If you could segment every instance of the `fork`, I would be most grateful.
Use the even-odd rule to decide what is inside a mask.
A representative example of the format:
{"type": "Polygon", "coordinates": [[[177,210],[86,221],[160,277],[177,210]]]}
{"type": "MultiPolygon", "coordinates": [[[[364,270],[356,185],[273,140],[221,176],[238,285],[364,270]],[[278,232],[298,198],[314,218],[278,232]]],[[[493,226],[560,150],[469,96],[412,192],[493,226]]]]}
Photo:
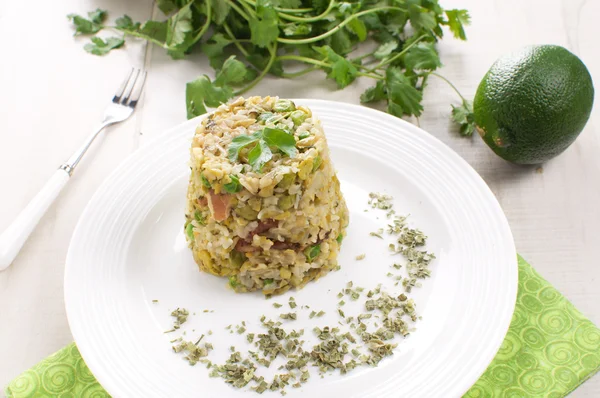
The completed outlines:
{"type": "Polygon", "coordinates": [[[57,197],[70,178],[79,163],[94,141],[106,127],[126,120],[132,115],[141,95],[147,73],[139,69],[132,68],[130,72],[120,86],[106,109],[102,120],[95,130],[78,150],[64,163],[58,168],[50,179],[12,223],[0,236],[0,271],[9,267],[32,232],[44,214],[57,197]]]}

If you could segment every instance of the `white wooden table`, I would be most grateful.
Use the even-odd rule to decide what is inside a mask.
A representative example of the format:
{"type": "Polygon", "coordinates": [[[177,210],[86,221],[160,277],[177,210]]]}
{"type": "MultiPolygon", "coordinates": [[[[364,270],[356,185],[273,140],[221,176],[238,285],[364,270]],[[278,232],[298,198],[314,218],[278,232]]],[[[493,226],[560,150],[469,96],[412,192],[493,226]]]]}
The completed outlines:
{"type": "MultiPolygon", "coordinates": [[[[72,341],[65,314],[63,298],[63,272],[66,253],[76,221],[99,184],[129,154],[166,129],[185,120],[184,83],[211,70],[201,55],[173,62],[162,49],[147,47],[142,43],[128,42],[125,49],[100,57],[89,55],[81,49],[86,39],[74,39],[65,15],[74,12],[82,14],[97,7],[108,9],[113,19],[127,12],[135,21],[158,15],[151,0],[88,0],[42,1],[0,1],[0,35],[3,39],[3,56],[0,65],[0,230],[4,229],[52,173],[80,143],[100,117],[108,99],[130,65],[146,66],[149,75],[142,104],[129,121],[109,130],[103,140],[88,155],[57,202],[46,215],[11,268],[0,274],[0,386],[48,355],[72,341]]],[[[435,135],[464,157],[486,180],[507,214],[519,252],[596,324],[600,326],[600,107],[597,102],[590,121],[577,141],[565,153],[540,168],[511,166],[495,156],[477,136],[470,140],[459,137],[449,121],[450,102],[458,102],[454,93],[442,82],[431,77],[425,96],[425,113],[420,121],[422,128],[435,135]]],[[[468,8],[473,18],[466,43],[447,37],[439,47],[445,67],[440,72],[454,82],[466,97],[472,97],[483,74],[498,56],[522,45],[549,43],[563,45],[581,57],[594,77],[600,80],[600,53],[597,38],[597,17],[600,13],[600,1],[571,0],[441,0],[445,8],[468,8]]],[[[283,97],[324,98],[355,103],[368,82],[358,82],[343,91],[334,91],[332,83],[324,81],[322,72],[315,72],[305,80],[280,80],[269,77],[250,93],[256,95],[277,94],[283,97]]],[[[582,397],[600,397],[600,376],[594,377],[572,395],[582,397]]]]}

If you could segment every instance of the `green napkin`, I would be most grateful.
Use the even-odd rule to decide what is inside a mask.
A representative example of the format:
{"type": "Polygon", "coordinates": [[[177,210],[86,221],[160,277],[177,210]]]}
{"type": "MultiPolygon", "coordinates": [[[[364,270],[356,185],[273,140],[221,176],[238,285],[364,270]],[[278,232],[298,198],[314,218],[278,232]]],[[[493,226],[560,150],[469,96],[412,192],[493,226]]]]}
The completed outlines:
{"type": "MultiPolygon", "coordinates": [[[[600,368],[600,330],[573,307],[571,303],[538,274],[519,255],[519,285],[517,303],[511,324],[503,344],[487,370],[465,396],[469,398],[482,397],[564,397],[597,372],[600,368]]],[[[52,397],[103,398],[109,396],[95,379],[85,364],[77,348],[73,343],[44,360],[12,381],[6,389],[6,394],[9,398],[34,397],[52,397]]]]}

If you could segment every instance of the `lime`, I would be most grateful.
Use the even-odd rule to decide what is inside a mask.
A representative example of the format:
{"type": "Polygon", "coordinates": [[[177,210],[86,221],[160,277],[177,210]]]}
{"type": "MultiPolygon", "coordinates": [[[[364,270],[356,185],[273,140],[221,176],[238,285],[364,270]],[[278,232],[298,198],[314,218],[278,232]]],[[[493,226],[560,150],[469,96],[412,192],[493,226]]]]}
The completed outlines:
{"type": "Polygon", "coordinates": [[[491,149],[502,158],[518,164],[534,164],[541,163],[554,157],[562,152],[573,143],[588,121],[593,105],[594,90],[591,77],[586,67],[578,57],[562,47],[554,45],[537,45],[527,47],[498,59],[483,78],[477,90],[474,101],[474,116],[478,132],[491,149]]]}

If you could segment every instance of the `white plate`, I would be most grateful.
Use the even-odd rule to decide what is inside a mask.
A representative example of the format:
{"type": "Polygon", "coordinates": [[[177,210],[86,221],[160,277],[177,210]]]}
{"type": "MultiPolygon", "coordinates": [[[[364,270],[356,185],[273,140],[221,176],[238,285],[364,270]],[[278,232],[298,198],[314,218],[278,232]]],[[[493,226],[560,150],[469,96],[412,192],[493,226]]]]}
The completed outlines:
{"type": "MultiPolygon", "coordinates": [[[[438,140],[413,125],[389,115],[363,107],[320,100],[296,100],[298,104],[308,105],[322,121],[350,211],[350,226],[340,254],[341,269],[302,289],[268,301],[259,294],[236,295],[225,287],[225,280],[198,272],[183,236],[183,212],[188,172],[188,148],[198,119],[183,123],[134,153],[104,182],[87,207],[76,228],[68,254],[65,279],[65,300],[71,330],[87,365],[106,390],[115,397],[241,397],[255,394],[231,388],[220,379],[208,377],[208,371],[201,365],[192,367],[170,348],[174,334],[162,333],[172,327],[171,309],[184,306],[194,313],[183,327],[190,341],[210,329],[215,333],[204,338],[216,347],[209,358],[222,363],[231,344],[244,352],[249,348],[243,336],[226,332],[223,327],[246,320],[249,331],[260,332],[258,317],[263,314],[275,319],[287,306],[288,297],[294,295],[298,304],[327,311],[327,316],[308,321],[308,311],[297,308],[299,320],[285,326],[307,329],[308,338],[314,325],[337,324],[336,295],[347,281],[369,288],[380,282],[391,284],[387,274],[397,257],[391,257],[385,242],[367,235],[385,224],[383,211],[365,211],[369,191],[386,192],[394,196],[396,211],[411,214],[409,221],[430,236],[428,248],[438,256],[432,263],[433,276],[412,292],[421,317],[415,332],[401,342],[395,354],[381,362],[377,368],[358,368],[346,376],[314,377],[300,389],[287,388],[288,396],[336,397],[459,397],[479,378],[494,356],[507,332],[517,293],[516,252],[506,218],[491,191],[467,163],[438,140]],[[278,310],[272,307],[274,300],[286,306],[278,310]],[[363,261],[354,260],[361,252],[367,255],[363,261]]],[[[355,302],[343,307],[348,314],[359,310],[355,302]]]]}

